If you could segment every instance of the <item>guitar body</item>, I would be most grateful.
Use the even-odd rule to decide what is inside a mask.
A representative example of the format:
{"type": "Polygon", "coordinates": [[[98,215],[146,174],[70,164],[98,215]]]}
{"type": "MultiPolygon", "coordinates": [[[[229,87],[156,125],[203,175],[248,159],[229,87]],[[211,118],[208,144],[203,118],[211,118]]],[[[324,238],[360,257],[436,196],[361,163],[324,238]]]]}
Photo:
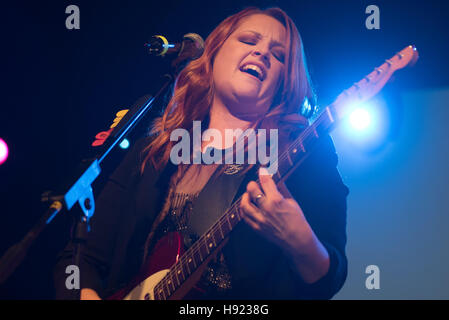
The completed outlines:
{"type": "Polygon", "coordinates": [[[127,287],[120,290],[110,297],[108,299],[117,300],[154,300],[154,288],[161,279],[168,273],[170,269],[184,252],[184,248],[182,238],[180,234],[176,232],[170,232],[158,241],[152,253],[143,266],[140,272],[127,287]]]}
{"type": "MultiPolygon", "coordinates": [[[[138,276],[126,287],[113,295],[108,299],[135,299],[150,300],[183,299],[181,298],[192,299],[201,298],[202,290],[196,286],[208,264],[227,243],[231,231],[242,219],[239,212],[240,198],[230,206],[211,228],[192,245],[188,250],[184,250],[182,237],[178,232],[169,233],[157,242],[152,254],[142,268],[138,276]]],[[[308,155],[318,137],[330,131],[360,103],[364,102],[379,92],[395,71],[415,62],[419,58],[415,46],[408,46],[373,71],[364,78],[338,96],[336,100],[321,113],[278,158],[278,172],[272,176],[277,185],[283,182],[308,155]]]]}
{"type": "Polygon", "coordinates": [[[159,283],[170,270],[171,269],[164,269],[152,275],[140,283],[125,296],[122,300],[155,300],[154,290],[155,286],[159,283]]]}
{"type": "MultiPolygon", "coordinates": [[[[171,267],[177,263],[185,251],[183,243],[182,237],[177,231],[168,233],[156,243],[152,253],[149,257],[137,276],[133,279],[129,285],[110,296],[107,300],[156,300],[154,292],[156,286],[170,271],[171,267]]],[[[217,255],[211,255],[189,278],[185,283],[172,294],[169,299],[197,299],[205,291],[195,286],[206,268],[209,261],[217,255]]],[[[222,245],[228,242],[225,240],[222,245]]]]}

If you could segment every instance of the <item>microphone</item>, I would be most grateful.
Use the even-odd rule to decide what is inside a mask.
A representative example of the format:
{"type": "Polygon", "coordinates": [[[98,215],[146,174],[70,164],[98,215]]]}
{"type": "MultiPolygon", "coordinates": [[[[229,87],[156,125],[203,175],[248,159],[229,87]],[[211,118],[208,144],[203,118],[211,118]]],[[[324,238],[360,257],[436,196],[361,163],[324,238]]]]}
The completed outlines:
{"type": "Polygon", "coordinates": [[[148,42],[143,45],[147,48],[150,55],[163,56],[167,54],[171,54],[178,53],[178,56],[182,56],[185,58],[193,60],[199,58],[202,54],[204,50],[204,41],[200,35],[193,33],[189,33],[184,35],[181,43],[170,43],[164,36],[160,35],[156,35],[152,36],[148,42]]]}

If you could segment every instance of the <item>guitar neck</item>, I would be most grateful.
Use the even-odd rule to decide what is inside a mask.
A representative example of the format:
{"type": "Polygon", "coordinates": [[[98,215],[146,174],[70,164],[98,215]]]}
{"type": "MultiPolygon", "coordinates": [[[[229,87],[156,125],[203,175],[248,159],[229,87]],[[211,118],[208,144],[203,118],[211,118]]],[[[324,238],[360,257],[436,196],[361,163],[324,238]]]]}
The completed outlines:
{"type": "MultiPolygon", "coordinates": [[[[168,299],[207,259],[215,250],[229,235],[242,219],[239,213],[241,196],[218,220],[212,227],[187,250],[173,266],[164,278],[155,286],[155,299],[160,300],[168,299]]],[[[311,126],[307,127],[302,133],[280,156],[278,160],[278,171],[273,177],[274,181],[278,183],[286,179],[303,160],[308,154],[308,150],[312,148],[314,144],[321,134],[329,132],[335,121],[328,106],[314,122],[311,126]]]]}
{"type": "MultiPolygon", "coordinates": [[[[380,91],[395,71],[406,66],[411,62],[416,62],[418,55],[415,47],[410,45],[377,68],[368,75],[338,96],[335,101],[324,109],[311,125],[306,128],[288,147],[278,158],[277,171],[272,177],[276,184],[283,182],[304,161],[316,144],[319,137],[332,131],[343,118],[359,103],[366,101],[380,91]]],[[[242,219],[239,213],[241,196],[218,220],[211,228],[188,249],[173,266],[163,279],[155,287],[154,294],[155,300],[166,300],[210,257],[229,235],[242,219]]]]}

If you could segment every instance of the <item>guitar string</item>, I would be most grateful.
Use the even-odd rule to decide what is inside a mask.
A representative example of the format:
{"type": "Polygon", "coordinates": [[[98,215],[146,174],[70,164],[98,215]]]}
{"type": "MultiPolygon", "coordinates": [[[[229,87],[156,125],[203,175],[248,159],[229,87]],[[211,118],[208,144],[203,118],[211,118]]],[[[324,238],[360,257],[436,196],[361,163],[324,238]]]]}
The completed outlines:
{"type": "MultiPolygon", "coordinates": [[[[213,233],[213,234],[227,221],[223,221],[224,219],[228,219],[228,215],[233,211],[236,211],[236,215],[239,220],[236,224],[231,226],[231,228],[228,232],[229,234],[241,219],[239,212],[236,208],[241,203],[242,196],[240,196],[231,206],[219,219],[211,228],[209,232],[207,232],[203,235],[193,244],[191,248],[184,253],[170,270],[167,274],[155,287],[155,289],[161,286],[165,282],[167,281],[169,276],[173,279],[173,275],[169,275],[175,271],[180,271],[183,275],[183,270],[181,265],[185,264],[185,261],[189,255],[193,257],[194,262],[194,254],[199,253],[201,258],[200,248],[202,241],[206,247],[207,251],[209,251],[207,248],[207,244],[205,240],[205,235],[213,233]]],[[[294,149],[300,147],[304,151],[304,155],[308,154],[306,150],[304,150],[303,142],[306,135],[315,134],[318,139],[318,134],[316,130],[319,124],[320,124],[326,120],[324,116],[326,108],[330,112],[330,107],[334,105],[330,103],[330,105],[323,109],[323,111],[314,122],[301,133],[297,139],[291,143],[287,149],[279,158],[274,161],[275,165],[277,162],[286,160],[290,152],[294,149]],[[310,132],[312,130],[315,132],[310,132]]],[[[345,93],[349,94],[349,91],[355,87],[354,85],[344,91],[345,93]]],[[[300,165],[305,157],[303,155],[298,161],[300,165]]],[[[369,81],[375,81],[376,75],[369,81]]],[[[167,284],[165,284],[167,288],[170,292],[170,290],[167,284]]],[[[336,121],[331,119],[331,124],[336,121]]],[[[210,255],[210,251],[206,256],[206,258],[210,255]]],[[[375,72],[376,71],[372,71],[368,76],[375,72]]],[[[260,182],[258,178],[255,182],[260,182]]],[[[365,78],[359,81],[360,82],[366,79],[365,78]]],[[[380,66],[383,67],[385,63],[380,66]]],[[[224,240],[225,239],[221,239],[220,242],[224,240]]],[[[281,177],[279,180],[283,179],[281,177]]],[[[215,243],[216,247],[218,245],[215,243]]],[[[334,109],[335,112],[335,106],[334,109]]]]}
{"type": "MultiPolygon", "coordinates": [[[[204,235],[193,244],[192,247],[183,254],[178,261],[161,280],[155,287],[155,293],[157,293],[156,290],[158,288],[166,281],[171,273],[177,269],[181,268],[181,266],[187,258],[188,255],[193,255],[198,252],[200,252],[199,243],[204,240],[204,235]]],[[[310,130],[314,130],[317,134],[316,128],[325,118],[321,116],[326,112],[323,111],[318,117],[314,123],[304,130],[299,136],[288,148],[281,156],[281,161],[285,160],[287,156],[294,146],[294,148],[300,147],[305,151],[304,155],[308,154],[303,148],[302,140],[304,141],[303,137],[306,133],[310,134],[310,130]]],[[[235,210],[235,207],[240,204],[242,197],[240,197],[231,206],[220,218],[214,225],[211,229],[211,233],[218,230],[217,228],[224,223],[222,220],[227,219],[230,212],[231,211],[235,210]]],[[[369,78],[370,75],[380,68],[376,68],[370,74],[359,82],[363,81],[364,79],[368,78],[367,83],[373,81],[377,78],[379,78],[379,74],[373,76],[373,78],[369,78]]],[[[300,165],[305,158],[303,155],[298,161],[300,165]]],[[[344,92],[349,93],[350,90],[353,89],[354,85],[344,91],[344,92]]],[[[330,111],[330,107],[334,105],[332,104],[323,109],[330,111]]],[[[230,233],[235,226],[231,225],[231,229],[227,232],[230,233]]],[[[396,59],[396,55],[390,60],[391,61],[396,59]]],[[[241,218],[237,210],[237,215],[241,220],[241,218]]],[[[170,290],[167,284],[166,286],[169,292],[170,290]]],[[[385,64],[385,63],[380,66],[381,69],[385,64]]],[[[332,123],[336,121],[331,119],[332,123]]],[[[259,182],[259,178],[255,181],[259,182]]],[[[171,275],[172,281],[174,277],[171,275]]],[[[276,162],[279,160],[275,160],[275,164],[276,162]]],[[[183,272],[182,268],[180,272],[183,272]]],[[[318,134],[315,135],[318,137],[318,134]]],[[[336,98],[338,99],[340,96],[336,98]]],[[[239,220],[236,224],[240,221],[239,220]]],[[[335,112],[335,106],[334,109],[335,112]]]]}
{"type": "MultiPolygon", "coordinates": [[[[178,281],[180,286],[183,281],[180,281],[176,274],[185,273],[181,265],[186,264],[187,257],[199,253],[201,259],[200,247],[203,242],[209,252],[203,260],[204,261],[210,254],[205,237],[208,234],[214,233],[220,229],[223,224],[227,222],[228,217],[232,211],[237,211],[237,215],[239,220],[231,229],[228,233],[230,233],[237,223],[240,222],[241,218],[236,207],[240,205],[242,197],[239,197],[223,215],[219,219],[212,227],[209,231],[204,234],[199,240],[194,243],[190,249],[183,254],[167,274],[154,288],[157,289],[164,285],[171,291],[168,285],[167,281],[170,281],[169,276],[173,285],[175,282],[172,273],[175,273],[176,278],[178,281]]],[[[313,124],[308,127],[291,143],[287,149],[279,158],[274,161],[274,164],[281,162],[287,159],[289,152],[296,148],[301,147],[305,137],[316,132],[316,127],[327,119],[323,116],[324,110],[313,124]]],[[[215,245],[218,246],[215,240],[214,238],[215,245]]],[[[184,276],[184,282],[187,278],[184,276]]],[[[258,178],[256,181],[260,182],[258,178]]],[[[221,239],[220,242],[225,239],[221,239]]]]}
{"type": "MultiPolygon", "coordinates": [[[[171,273],[175,273],[176,279],[180,282],[178,286],[179,286],[184,282],[179,280],[176,274],[180,271],[184,276],[184,271],[181,265],[187,264],[187,257],[199,253],[201,258],[200,247],[203,243],[208,248],[205,238],[206,234],[215,234],[224,223],[226,223],[229,215],[232,211],[236,211],[239,221],[230,229],[229,234],[241,219],[240,215],[236,207],[240,205],[242,197],[241,195],[219,219],[211,228],[211,229],[199,238],[192,246],[189,250],[184,253],[166,275],[155,287],[156,289],[164,285],[169,289],[168,285],[164,282],[170,281],[167,277],[171,277],[171,283],[175,284],[174,279],[171,273]]],[[[300,147],[303,149],[302,143],[305,137],[311,134],[315,134],[317,126],[326,120],[324,116],[324,109],[320,116],[295,139],[282,154],[279,158],[275,160],[273,164],[284,161],[288,158],[288,154],[296,148],[300,147]]],[[[203,260],[203,261],[210,255],[210,251],[203,260]]],[[[214,237],[215,247],[218,246],[214,237]]],[[[260,182],[258,178],[255,182],[260,182]]],[[[223,241],[225,239],[221,239],[219,242],[223,241]]]]}

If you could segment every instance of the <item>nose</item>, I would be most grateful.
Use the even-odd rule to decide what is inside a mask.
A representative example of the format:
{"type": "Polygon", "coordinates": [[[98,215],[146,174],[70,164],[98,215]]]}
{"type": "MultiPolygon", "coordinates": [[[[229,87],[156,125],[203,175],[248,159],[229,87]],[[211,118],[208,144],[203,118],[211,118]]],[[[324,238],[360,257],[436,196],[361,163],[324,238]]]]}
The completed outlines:
{"type": "Polygon", "coordinates": [[[268,54],[266,53],[262,53],[262,50],[258,49],[256,49],[253,51],[253,55],[256,56],[261,56],[263,62],[267,67],[268,69],[270,66],[270,59],[268,54]]]}

